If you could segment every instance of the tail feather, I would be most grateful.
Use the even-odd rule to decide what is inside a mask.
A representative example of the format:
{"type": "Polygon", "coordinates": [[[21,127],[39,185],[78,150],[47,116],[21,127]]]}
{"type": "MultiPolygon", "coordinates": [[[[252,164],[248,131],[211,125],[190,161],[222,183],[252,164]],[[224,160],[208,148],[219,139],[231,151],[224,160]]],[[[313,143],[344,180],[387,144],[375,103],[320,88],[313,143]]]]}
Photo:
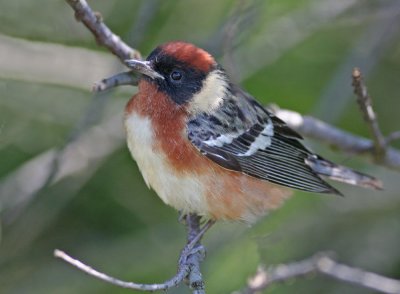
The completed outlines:
{"type": "Polygon", "coordinates": [[[352,185],[380,190],[383,190],[382,183],[380,180],[366,174],[356,171],[344,166],[338,165],[334,163],[322,158],[314,155],[309,157],[305,162],[311,167],[313,171],[320,175],[325,176],[333,180],[346,183],[352,185]]]}

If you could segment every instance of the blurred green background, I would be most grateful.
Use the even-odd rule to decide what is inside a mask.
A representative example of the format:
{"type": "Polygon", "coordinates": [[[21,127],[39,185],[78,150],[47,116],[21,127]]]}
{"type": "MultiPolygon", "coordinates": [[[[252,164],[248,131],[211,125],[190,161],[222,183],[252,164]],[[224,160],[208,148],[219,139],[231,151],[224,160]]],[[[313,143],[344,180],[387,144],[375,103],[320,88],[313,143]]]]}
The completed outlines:
{"type": "MultiPolygon", "coordinates": [[[[87,276],[51,256],[55,248],[63,250],[100,270],[123,279],[151,283],[164,281],[175,273],[177,257],[185,241],[184,227],[177,222],[177,212],[163,204],[153,192],[148,190],[126,148],[122,126],[123,106],[136,89],[132,87],[124,87],[96,97],[90,92],[91,84],[124,69],[116,58],[98,46],[87,29],[75,21],[73,11],[64,1],[42,0],[0,0],[0,8],[0,293],[131,293],[87,276]]],[[[364,73],[384,133],[400,129],[400,0],[341,0],[197,1],[125,0],[103,1],[97,0],[89,2],[103,17],[112,30],[145,55],[162,42],[179,39],[196,43],[212,52],[234,78],[261,101],[315,116],[359,135],[369,136],[352,94],[350,74],[353,66],[359,66],[364,73]]],[[[242,288],[259,263],[270,265],[302,259],[318,251],[335,251],[339,261],[400,279],[400,190],[399,173],[372,164],[354,155],[335,152],[317,142],[307,140],[308,145],[328,158],[380,177],[386,186],[384,192],[368,191],[343,185],[335,185],[347,196],[316,195],[298,192],[281,208],[251,227],[236,223],[218,223],[203,240],[209,253],[202,266],[208,293],[227,293],[242,288]]],[[[264,293],[373,293],[366,290],[318,276],[274,286],[264,293]]],[[[184,285],[168,293],[190,293],[184,285]]]]}

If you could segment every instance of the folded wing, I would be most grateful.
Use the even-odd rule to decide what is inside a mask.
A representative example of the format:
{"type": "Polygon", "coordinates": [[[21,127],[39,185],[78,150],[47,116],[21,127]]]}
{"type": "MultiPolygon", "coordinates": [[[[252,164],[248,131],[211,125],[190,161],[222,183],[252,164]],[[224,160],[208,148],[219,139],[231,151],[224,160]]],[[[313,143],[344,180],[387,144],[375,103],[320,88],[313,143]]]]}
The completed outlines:
{"type": "Polygon", "coordinates": [[[319,177],[317,173],[307,164],[307,160],[314,155],[300,143],[301,136],[291,129],[282,121],[266,110],[247,94],[236,88],[231,97],[227,97],[221,107],[212,113],[202,113],[191,119],[188,123],[188,137],[198,150],[210,159],[225,168],[285,186],[306,191],[324,193],[340,193],[319,177]]]}

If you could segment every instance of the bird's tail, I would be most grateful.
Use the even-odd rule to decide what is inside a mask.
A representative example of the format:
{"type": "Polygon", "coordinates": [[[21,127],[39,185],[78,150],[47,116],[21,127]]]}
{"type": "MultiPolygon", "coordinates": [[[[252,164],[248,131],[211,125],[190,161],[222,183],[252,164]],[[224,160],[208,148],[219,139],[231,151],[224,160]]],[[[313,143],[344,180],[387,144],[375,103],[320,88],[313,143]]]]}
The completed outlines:
{"type": "Polygon", "coordinates": [[[351,169],[347,167],[336,164],[320,157],[315,155],[309,157],[305,162],[311,167],[313,171],[320,175],[325,176],[333,180],[349,184],[366,188],[370,188],[380,190],[382,189],[382,183],[380,180],[373,177],[351,169]]]}

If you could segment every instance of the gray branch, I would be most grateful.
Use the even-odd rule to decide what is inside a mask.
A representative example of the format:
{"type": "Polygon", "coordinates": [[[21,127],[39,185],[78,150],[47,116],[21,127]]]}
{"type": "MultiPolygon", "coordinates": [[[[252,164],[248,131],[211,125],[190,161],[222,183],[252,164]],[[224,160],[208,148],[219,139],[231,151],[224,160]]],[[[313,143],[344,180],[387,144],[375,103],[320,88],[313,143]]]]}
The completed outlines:
{"type": "Polygon", "coordinates": [[[70,256],[64,252],[60,250],[56,249],[54,252],[54,256],[61,259],[77,268],[90,275],[108,283],[124,288],[146,291],[165,290],[180,284],[187,274],[189,270],[187,267],[181,268],[175,276],[169,280],[161,284],[141,284],[132,282],[124,281],[115,278],[96,270],[77,259],[70,256]]]}
{"type": "Polygon", "coordinates": [[[347,282],[362,287],[377,291],[381,293],[394,294],[400,293],[400,281],[382,276],[375,273],[369,272],[364,270],[339,263],[334,260],[326,254],[322,253],[318,253],[311,257],[302,261],[279,265],[268,269],[260,266],[255,275],[249,279],[247,287],[241,291],[234,294],[254,294],[266,289],[273,284],[286,281],[294,278],[303,277],[315,273],[323,274],[337,280],[347,282]]]}
{"type": "MultiPolygon", "coordinates": [[[[335,149],[353,154],[363,154],[369,156],[372,160],[376,159],[373,151],[374,141],[348,132],[343,130],[310,116],[304,116],[292,110],[280,109],[271,109],[278,117],[285,121],[288,125],[306,137],[313,138],[334,148],[335,149]]],[[[400,171],[400,150],[387,146],[385,153],[379,161],[375,161],[375,163],[395,170],[400,171]]],[[[393,132],[393,139],[397,139],[398,132],[393,132]]]]}
{"type": "Polygon", "coordinates": [[[57,249],[54,252],[54,256],[63,260],[89,275],[108,283],[121,287],[136,290],[147,291],[166,290],[179,285],[186,279],[189,286],[193,291],[194,294],[205,294],[203,281],[200,269],[200,264],[203,260],[205,256],[205,249],[200,243],[201,238],[203,237],[205,233],[214,223],[214,221],[209,221],[200,229],[200,217],[194,214],[186,215],[185,219],[187,228],[188,242],[182,251],[179,260],[177,274],[163,283],[155,284],[142,284],[118,279],[101,272],[84,263],[79,260],[74,258],[62,251],[57,249]]]}

